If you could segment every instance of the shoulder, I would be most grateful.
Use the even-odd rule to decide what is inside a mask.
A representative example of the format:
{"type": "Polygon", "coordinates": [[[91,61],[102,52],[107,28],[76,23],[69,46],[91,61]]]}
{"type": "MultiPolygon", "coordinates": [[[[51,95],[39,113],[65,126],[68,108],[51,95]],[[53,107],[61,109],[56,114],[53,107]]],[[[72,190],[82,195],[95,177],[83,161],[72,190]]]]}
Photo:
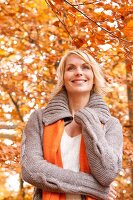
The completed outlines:
{"type": "Polygon", "coordinates": [[[34,110],[30,115],[29,119],[32,118],[41,118],[45,109],[46,108],[41,108],[34,110]]]}
{"type": "Polygon", "coordinates": [[[43,122],[43,118],[42,115],[43,117],[44,108],[40,108],[42,109],[37,109],[35,110],[31,113],[27,122],[24,129],[24,132],[28,132],[27,133],[31,131],[32,129],[32,131],[36,130],[37,131],[42,129],[43,122]]]}
{"type": "Polygon", "coordinates": [[[32,112],[31,113],[27,122],[26,125],[33,125],[34,123],[34,125],[38,123],[39,124],[41,124],[43,120],[43,113],[45,109],[46,108],[39,108],[41,109],[37,109],[32,112]]]}

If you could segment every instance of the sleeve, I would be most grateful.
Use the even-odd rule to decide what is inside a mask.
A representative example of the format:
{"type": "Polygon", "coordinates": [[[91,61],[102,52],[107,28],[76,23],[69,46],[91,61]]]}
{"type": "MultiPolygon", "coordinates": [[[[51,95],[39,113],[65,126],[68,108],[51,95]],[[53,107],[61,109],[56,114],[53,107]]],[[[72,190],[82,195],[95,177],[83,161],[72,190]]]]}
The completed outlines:
{"type": "Polygon", "coordinates": [[[105,187],[98,183],[98,181],[91,175],[80,172],[74,172],[70,170],[63,169],[52,164],[43,159],[43,154],[41,141],[40,130],[40,124],[39,113],[38,115],[36,110],[31,115],[29,121],[28,121],[24,130],[22,138],[21,155],[21,162],[22,178],[27,182],[45,191],[64,193],[69,193],[78,194],[89,195],[94,197],[98,197],[98,199],[107,199],[107,196],[109,191],[109,187],[105,187]]]}
{"type": "Polygon", "coordinates": [[[92,174],[101,185],[105,186],[109,186],[114,180],[118,174],[121,169],[122,165],[122,159],[123,139],[122,128],[120,123],[118,119],[111,117],[109,119],[106,123],[105,129],[104,130],[99,119],[96,113],[93,109],[89,108],[84,108],[75,114],[75,121],[80,124],[82,125],[83,131],[82,129],[85,142],[88,159],[92,174]]]}

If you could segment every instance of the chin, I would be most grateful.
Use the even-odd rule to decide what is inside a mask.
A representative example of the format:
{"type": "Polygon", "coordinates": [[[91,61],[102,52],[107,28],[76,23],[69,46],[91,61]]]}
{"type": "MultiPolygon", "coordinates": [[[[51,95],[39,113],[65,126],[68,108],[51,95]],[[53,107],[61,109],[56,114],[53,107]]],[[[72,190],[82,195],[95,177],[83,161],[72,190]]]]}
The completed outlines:
{"type": "Polygon", "coordinates": [[[66,91],[70,94],[77,94],[78,95],[83,94],[87,94],[91,92],[91,90],[85,90],[80,89],[76,90],[66,91]]]}

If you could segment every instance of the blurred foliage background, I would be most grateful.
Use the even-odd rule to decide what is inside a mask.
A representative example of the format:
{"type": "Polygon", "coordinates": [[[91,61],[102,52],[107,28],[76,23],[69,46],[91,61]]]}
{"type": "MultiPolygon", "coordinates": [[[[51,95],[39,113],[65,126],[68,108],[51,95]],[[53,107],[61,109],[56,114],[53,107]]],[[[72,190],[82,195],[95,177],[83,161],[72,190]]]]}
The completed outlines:
{"type": "Polygon", "coordinates": [[[84,49],[93,56],[99,63],[105,73],[109,88],[109,92],[105,99],[113,115],[119,119],[123,126],[124,143],[123,154],[123,168],[116,179],[113,183],[118,193],[117,200],[129,200],[133,199],[133,142],[133,71],[132,67],[133,45],[133,5],[131,0],[71,0],[69,1],[63,0],[0,0],[0,181],[0,200],[32,200],[33,187],[22,181],[21,177],[20,162],[20,153],[21,137],[24,126],[30,115],[33,110],[47,105],[49,95],[56,82],[56,70],[61,57],[66,50],[78,48],[84,49]]]}

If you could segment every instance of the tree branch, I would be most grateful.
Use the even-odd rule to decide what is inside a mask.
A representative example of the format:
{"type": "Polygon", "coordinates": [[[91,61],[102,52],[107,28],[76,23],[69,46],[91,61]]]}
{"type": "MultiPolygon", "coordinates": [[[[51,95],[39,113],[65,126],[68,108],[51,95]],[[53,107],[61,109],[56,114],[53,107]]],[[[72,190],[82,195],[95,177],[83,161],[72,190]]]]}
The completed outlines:
{"type": "Polygon", "coordinates": [[[71,5],[76,6],[87,5],[97,3],[95,1],[91,2],[89,2],[87,3],[86,1],[82,3],[73,4],[71,5]]]}
{"type": "Polygon", "coordinates": [[[104,31],[108,33],[114,37],[119,39],[120,40],[125,41],[123,42],[133,43],[132,41],[129,41],[125,39],[121,38],[120,38],[117,36],[112,32],[103,27],[97,22],[89,17],[82,11],[78,8],[73,5],[73,4],[66,0],[63,1],[65,2],[76,10],[89,20],[93,23],[97,25],[99,27],[104,31]]]}
{"type": "Polygon", "coordinates": [[[21,121],[24,122],[23,118],[20,112],[19,105],[18,107],[17,101],[14,100],[11,94],[12,93],[8,93],[16,109],[18,114],[21,121]]]}
{"type": "Polygon", "coordinates": [[[73,41],[74,39],[68,30],[66,26],[58,16],[58,14],[54,11],[52,7],[49,3],[49,1],[45,0],[46,3],[48,3],[46,4],[50,6],[53,12],[61,23],[64,27],[66,31],[71,38],[73,41]]]}
{"type": "Polygon", "coordinates": [[[20,109],[17,103],[18,102],[14,100],[11,94],[8,90],[4,85],[5,84],[1,84],[1,87],[5,88],[4,89],[4,91],[5,89],[8,94],[11,100],[15,107],[19,117],[22,123],[23,121],[24,123],[23,116],[21,114],[20,109]]]}

